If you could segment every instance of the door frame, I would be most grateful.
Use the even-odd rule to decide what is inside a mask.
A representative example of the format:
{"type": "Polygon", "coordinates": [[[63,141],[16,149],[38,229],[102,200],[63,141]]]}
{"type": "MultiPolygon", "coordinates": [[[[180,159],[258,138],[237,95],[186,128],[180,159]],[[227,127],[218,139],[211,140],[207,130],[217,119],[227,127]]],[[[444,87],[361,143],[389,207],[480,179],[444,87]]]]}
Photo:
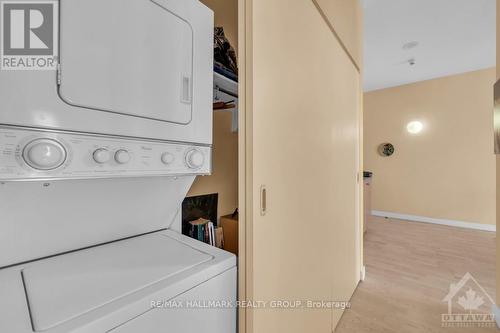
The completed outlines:
{"type": "MultiPolygon", "coordinates": [[[[253,205],[252,200],[252,141],[252,128],[251,113],[246,111],[252,108],[252,67],[251,33],[252,29],[251,22],[251,12],[253,4],[253,0],[238,0],[238,47],[239,79],[238,94],[239,98],[238,121],[238,191],[239,225],[238,276],[238,300],[247,300],[252,293],[248,288],[252,285],[248,278],[252,261],[251,255],[253,250],[249,247],[252,243],[251,234],[253,205]]],[[[250,310],[238,306],[238,333],[253,332],[250,310]]]]}

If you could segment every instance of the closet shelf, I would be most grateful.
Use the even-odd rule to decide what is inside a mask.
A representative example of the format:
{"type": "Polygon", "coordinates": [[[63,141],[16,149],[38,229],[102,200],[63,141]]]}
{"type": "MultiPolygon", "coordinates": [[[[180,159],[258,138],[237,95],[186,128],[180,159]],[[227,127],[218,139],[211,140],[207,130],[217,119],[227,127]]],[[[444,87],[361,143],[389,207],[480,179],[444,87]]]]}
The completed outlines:
{"type": "Polygon", "coordinates": [[[231,132],[238,132],[238,82],[232,80],[218,73],[214,72],[214,102],[230,102],[235,105],[235,108],[226,109],[220,110],[215,110],[213,111],[228,112],[232,112],[232,119],[231,132]]]}
{"type": "Polygon", "coordinates": [[[238,82],[232,80],[216,72],[214,72],[214,90],[222,92],[234,98],[238,98],[238,82]]]}

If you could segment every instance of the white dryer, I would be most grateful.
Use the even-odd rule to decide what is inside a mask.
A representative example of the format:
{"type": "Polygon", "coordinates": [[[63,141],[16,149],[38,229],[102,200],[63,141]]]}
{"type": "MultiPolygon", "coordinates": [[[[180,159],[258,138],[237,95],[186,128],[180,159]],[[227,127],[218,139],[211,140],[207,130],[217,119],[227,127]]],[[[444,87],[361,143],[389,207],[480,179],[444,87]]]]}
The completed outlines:
{"type": "MultiPolygon", "coordinates": [[[[58,70],[48,70],[2,71],[0,75],[0,93],[2,98],[0,123],[19,126],[154,139],[196,143],[210,145],[212,140],[212,115],[209,111],[213,98],[213,27],[213,13],[197,0],[55,0],[59,14],[55,15],[54,23],[58,29],[58,70]]],[[[12,3],[24,1],[13,0],[12,3]]]]}
{"type": "Polygon", "coordinates": [[[35,332],[201,332],[236,333],[236,258],[228,253],[181,235],[178,215],[181,203],[196,176],[210,174],[212,166],[212,92],[213,12],[196,0],[54,0],[57,10],[54,23],[59,35],[57,69],[50,70],[0,71],[0,332],[18,333],[35,332]]]}

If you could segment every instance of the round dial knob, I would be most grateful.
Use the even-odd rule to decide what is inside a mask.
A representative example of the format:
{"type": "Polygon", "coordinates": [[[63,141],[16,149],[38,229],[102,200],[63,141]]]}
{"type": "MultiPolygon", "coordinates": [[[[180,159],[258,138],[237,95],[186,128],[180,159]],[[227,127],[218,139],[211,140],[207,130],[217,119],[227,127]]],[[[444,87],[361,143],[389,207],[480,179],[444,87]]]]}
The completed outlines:
{"type": "Polygon", "coordinates": [[[162,163],[168,165],[174,162],[175,158],[175,157],[172,153],[168,152],[166,152],[162,154],[161,159],[162,163]]]}
{"type": "Polygon", "coordinates": [[[129,162],[131,158],[130,153],[126,150],[121,149],[121,150],[116,151],[115,155],[114,157],[116,162],[120,164],[125,164],[129,162]]]}
{"type": "Polygon", "coordinates": [[[108,162],[110,159],[110,153],[107,149],[103,148],[98,148],[100,149],[95,150],[93,154],[93,157],[94,161],[100,164],[102,164],[108,162]]]}
{"type": "Polygon", "coordinates": [[[39,170],[50,170],[58,168],[65,162],[67,154],[63,145],[57,141],[52,139],[37,139],[32,141],[26,145],[23,151],[23,157],[26,163],[33,168],[39,170]]]}
{"type": "Polygon", "coordinates": [[[204,160],[204,156],[202,152],[196,149],[191,149],[193,150],[188,151],[186,155],[186,162],[188,166],[189,167],[193,169],[197,169],[203,166],[204,160]]]}

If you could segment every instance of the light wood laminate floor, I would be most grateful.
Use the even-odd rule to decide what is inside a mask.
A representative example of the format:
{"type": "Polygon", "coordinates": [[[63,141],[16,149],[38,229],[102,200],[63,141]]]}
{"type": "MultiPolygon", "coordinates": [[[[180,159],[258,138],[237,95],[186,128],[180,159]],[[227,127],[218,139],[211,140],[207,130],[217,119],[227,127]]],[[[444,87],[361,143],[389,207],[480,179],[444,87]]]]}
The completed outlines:
{"type": "Polygon", "coordinates": [[[369,222],[368,231],[365,235],[365,263],[367,270],[367,278],[359,286],[352,299],[352,308],[345,313],[337,328],[336,333],[405,333],[446,332],[450,333],[461,332],[500,332],[495,328],[443,328],[441,324],[441,314],[448,312],[447,304],[441,301],[449,293],[450,283],[457,283],[467,272],[471,273],[493,299],[495,298],[495,233],[478,231],[373,217],[369,222]]]}

